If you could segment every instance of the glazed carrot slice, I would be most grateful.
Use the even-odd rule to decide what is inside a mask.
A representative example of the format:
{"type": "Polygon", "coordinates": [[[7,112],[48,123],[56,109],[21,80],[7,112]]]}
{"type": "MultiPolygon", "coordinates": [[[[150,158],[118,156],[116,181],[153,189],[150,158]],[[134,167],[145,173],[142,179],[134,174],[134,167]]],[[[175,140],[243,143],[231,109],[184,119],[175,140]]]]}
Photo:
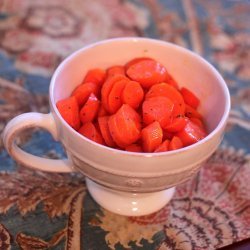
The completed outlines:
{"type": "Polygon", "coordinates": [[[110,133],[108,124],[109,118],[109,116],[103,116],[98,118],[98,122],[101,133],[104,140],[107,145],[108,146],[113,147],[117,146],[116,145],[110,133]]]}
{"type": "Polygon", "coordinates": [[[141,146],[137,144],[132,144],[130,145],[125,148],[126,151],[133,152],[143,152],[143,150],[141,146]]]}
{"type": "Polygon", "coordinates": [[[92,122],[88,122],[84,124],[83,124],[81,128],[78,131],[80,134],[86,137],[91,140],[96,142],[100,144],[104,144],[104,143],[103,139],[101,135],[95,126],[92,122]]]}
{"type": "Polygon", "coordinates": [[[108,114],[107,110],[104,108],[102,104],[100,104],[98,112],[97,117],[107,116],[108,114]]]}
{"type": "Polygon", "coordinates": [[[144,92],[141,86],[138,82],[132,81],[128,81],[125,86],[122,93],[122,102],[131,106],[132,108],[137,109],[141,103],[144,97],[144,92]]]}
{"type": "Polygon", "coordinates": [[[188,119],[192,120],[191,121],[197,125],[202,128],[205,128],[204,124],[201,119],[194,117],[192,117],[188,119]]]}
{"type": "Polygon", "coordinates": [[[148,99],[143,102],[142,106],[143,116],[143,120],[144,124],[148,125],[155,121],[159,122],[162,128],[166,127],[171,121],[173,112],[174,104],[171,100],[165,97],[161,96],[157,96],[148,99]]]}
{"type": "Polygon", "coordinates": [[[146,59],[133,64],[128,68],[126,72],[129,78],[140,83],[144,88],[149,88],[153,85],[157,83],[163,82],[168,78],[168,74],[166,68],[158,62],[151,60],[146,59]]]}
{"type": "Polygon", "coordinates": [[[199,105],[200,101],[198,97],[191,91],[188,89],[184,87],[180,89],[180,91],[184,99],[185,103],[192,107],[192,108],[197,109],[197,108],[199,105]]]}
{"type": "Polygon", "coordinates": [[[80,119],[83,124],[87,122],[90,122],[94,120],[97,114],[99,108],[100,102],[97,98],[93,93],[91,93],[88,99],[81,109],[80,112],[80,119]]]}
{"type": "Polygon", "coordinates": [[[114,66],[113,66],[107,69],[107,77],[108,77],[121,74],[121,75],[125,75],[125,70],[124,66],[120,65],[116,65],[114,66]]]}
{"type": "Polygon", "coordinates": [[[171,150],[175,150],[179,149],[183,147],[183,144],[180,138],[176,136],[174,136],[171,140],[169,144],[169,148],[168,148],[171,152],[171,150]]]}
{"type": "Polygon", "coordinates": [[[122,93],[128,80],[127,79],[123,79],[114,83],[110,92],[108,96],[108,105],[109,109],[108,110],[110,114],[112,114],[116,112],[122,105],[122,97],[121,99],[122,93]]]}
{"type": "Polygon", "coordinates": [[[164,128],[166,131],[174,133],[175,132],[177,132],[183,129],[185,126],[187,122],[187,118],[183,117],[185,116],[179,116],[181,117],[177,117],[172,120],[171,123],[170,123],[166,126],[164,128]]]}
{"type": "Polygon", "coordinates": [[[105,81],[102,87],[101,92],[101,98],[103,107],[108,111],[109,111],[108,98],[110,92],[115,82],[126,79],[129,79],[123,75],[116,75],[112,77],[108,77],[105,81]]]}
{"type": "Polygon", "coordinates": [[[83,81],[83,83],[91,82],[96,84],[101,87],[103,84],[106,77],[106,71],[102,69],[98,68],[93,68],[95,69],[90,69],[87,73],[83,81]]]}
{"type": "Polygon", "coordinates": [[[123,104],[122,106],[114,115],[109,118],[109,122],[108,122],[111,135],[116,144],[122,148],[124,148],[129,145],[136,142],[139,139],[141,130],[140,117],[133,108],[126,104],[123,104]]]}
{"type": "Polygon", "coordinates": [[[168,151],[170,141],[168,140],[166,140],[162,142],[154,151],[155,152],[164,152],[168,151]]]}
{"type": "Polygon", "coordinates": [[[138,57],[140,58],[135,58],[131,60],[125,64],[125,70],[127,70],[130,66],[134,65],[134,64],[144,60],[151,60],[156,61],[154,59],[147,57],[138,57]]]}
{"type": "Polygon", "coordinates": [[[185,106],[185,116],[189,117],[190,118],[195,118],[202,119],[202,115],[195,109],[187,104],[185,106]]]}
{"type": "Polygon", "coordinates": [[[142,129],[141,133],[142,147],[145,153],[146,152],[154,152],[158,146],[162,143],[162,139],[163,135],[162,129],[158,121],[152,123],[146,127],[142,129]]]}
{"type": "Polygon", "coordinates": [[[73,129],[77,130],[80,128],[80,124],[79,107],[76,99],[73,95],[73,97],[69,97],[65,99],[61,100],[59,100],[56,104],[57,108],[63,118],[73,129]]]}
{"type": "Polygon", "coordinates": [[[185,109],[185,103],[183,98],[179,91],[175,88],[165,83],[160,83],[152,86],[147,93],[145,97],[146,100],[152,97],[159,96],[163,96],[169,98],[174,104],[173,117],[182,116],[184,115],[185,109]]]}
{"type": "Polygon", "coordinates": [[[176,136],[180,138],[184,146],[187,146],[197,142],[202,139],[207,135],[205,129],[201,127],[189,120],[188,121],[186,125],[183,130],[182,130],[177,133],[176,132],[176,136]]]}
{"type": "Polygon", "coordinates": [[[90,82],[86,83],[84,83],[75,88],[76,89],[72,92],[72,96],[75,96],[80,107],[82,107],[85,102],[86,102],[88,98],[91,93],[95,94],[97,96],[99,95],[100,89],[97,85],[97,84],[90,82]]]}
{"type": "Polygon", "coordinates": [[[170,140],[173,138],[174,134],[174,133],[169,132],[165,130],[163,130],[163,140],[167,140],[165,139],[170,140]]]}

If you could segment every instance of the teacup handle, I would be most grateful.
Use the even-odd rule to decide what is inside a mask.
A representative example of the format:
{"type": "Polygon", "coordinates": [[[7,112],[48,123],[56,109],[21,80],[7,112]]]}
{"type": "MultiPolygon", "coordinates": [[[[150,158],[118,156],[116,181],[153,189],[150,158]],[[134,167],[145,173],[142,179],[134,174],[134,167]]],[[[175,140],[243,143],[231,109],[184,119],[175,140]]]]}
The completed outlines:
{"type": "Polygon", "coordinates": [[[5,128],[3,132],[3,142],[5,147],[7,151],[15,160],[24,165],[31,168],[36,168],[34,169],[50,172],[70,172],[74,171],[72,165],[68,159],[59,160],[55,159],[48,159],[36,156],[33,155],[22,150],[15,142],[15,137],[19,134],[24,130],[35,127],[39,127],[44,129],[50,132],[55,140],[59,139],[58,138],[58,134],[56,126],[55,121],[51,113],[47,114],[43,114],[34,112],[25,113],[18,116],[9,121],[5,128]]]}

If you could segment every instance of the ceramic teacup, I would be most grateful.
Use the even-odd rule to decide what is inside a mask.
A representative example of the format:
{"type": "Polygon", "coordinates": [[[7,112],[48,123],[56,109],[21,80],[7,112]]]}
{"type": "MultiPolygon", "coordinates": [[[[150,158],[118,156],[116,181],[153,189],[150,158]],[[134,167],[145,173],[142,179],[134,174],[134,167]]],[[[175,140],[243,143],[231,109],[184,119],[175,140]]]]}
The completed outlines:
{"type": "Polygon", "coordinates": [[[198,55],[184,48],[162,41],[144,38],[117,38],[103,41],[87,46],[77,51],[64,60],[56,70],[51,80],[49,94],[50,108],[51,112],[47,114],[35,113],[28,113],[17,116],[8,123],[3,133],[3,142],[10,155],[17,161],[26,166],[44,171],[57,172],[81,171],[87,178],[87,185],[91,194],[97,202],[106,208],[114,212],[126,215],[142,215],[156,211],[166,204],[173,195],[173,187],[187,180],[197,172],[205,160],[216,150],[222,139],[230,107],[230,98],[228,88],[222,77],[214,67],[198,55]],[[205,122],[209,133],[207,137],[192,145],[178,150],[161,153],[133,153],[107,147],[96,143],[84,137],[70,127],[62,118],[56,107],[56,102],[69,96],[76,86],[80,84],[88,69],[99,67],[104,69],[114,65],[124,64],[135,57],[152,57],[163,64],[181,87],[186,86],[190,89],[200,98],[201,102],[199,110],[205,118],[205,122]],[[33,127],[39,127],[49,131],[55,139],[62,143],[67,153],[67,159],[55,160],[38,157],[23,151],[15,143],[16,136],[24,130],[33,127]]]}

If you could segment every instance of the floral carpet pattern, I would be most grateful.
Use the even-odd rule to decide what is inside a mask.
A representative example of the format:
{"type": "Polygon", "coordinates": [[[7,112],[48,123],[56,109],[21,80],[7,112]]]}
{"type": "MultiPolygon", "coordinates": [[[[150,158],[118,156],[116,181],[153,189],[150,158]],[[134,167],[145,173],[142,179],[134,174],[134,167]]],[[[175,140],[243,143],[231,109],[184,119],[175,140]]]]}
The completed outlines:
{"type": "MultiPolygon", "coordinates": [[[[174,250],[193,250],[216,249],[250,237],[250,71],[250,37],[249,22],[250,2],[246,0],[213,0],[209,1],[193,0],[129,0],[94,0],[90,1],[72,0],[37,0],[0,0],[0,134],[10,118],[25,112],[35,111],[44,113],[49,112],[48,89],[51,75],[59,63],[68,55],[86,44],[111,37],[132,36],[150,37],[172,42],[195,51],[207,59],[220,71],[227,83],[231,93],[232,107],[225,136],[221,146],[204,165],[199,173],[187,182],[179,186],[171,202],[155,214],[141,217],[125,217],[110,213],[97,205],[87,192],[83,175],[77,174],[53,174],[34,171],[21,166],[10,158],[0,142],[0,249],[65,249],[69,250],[86,249],[174,250]]],[[[64,153],[60,144],[54,141],[49,134],[39,129],[23,133],[17,140],[28,152],[53,158],[63,157],[64,153]]]]}

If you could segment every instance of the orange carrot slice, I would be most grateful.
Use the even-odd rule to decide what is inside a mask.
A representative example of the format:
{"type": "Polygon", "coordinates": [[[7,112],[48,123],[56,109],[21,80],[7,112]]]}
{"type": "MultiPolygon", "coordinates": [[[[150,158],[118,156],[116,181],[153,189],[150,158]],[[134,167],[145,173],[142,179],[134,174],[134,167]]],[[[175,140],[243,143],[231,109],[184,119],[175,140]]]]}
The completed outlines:
{"type": "Polygon", "coordinates": [[[159,122],[162,128],[163,128],[169,124],[172,118],[172,114],[174,106],[173,102],[169,99],[165,97],[161,96],[157,96],[148,99],[143,102],[142,106],[143,116],[143,120],[144,124],[148,125],[155,121],[159,122]]]}
{"type": "Polygon", "coordinates": [[[176,132],[176,136],[180,138],[184,146],[187,146],[195,143],[199,141],[204,138],[207,135],[205,129],[201,127],[189,120],[188,121],[186,125],[183,130],[182,130],[177,133],[176,132]]]}
{"type": "Polygon", "coordinates": [[[141,133],[142,145],[144,152],[154,152],[158,146],[162,143],[162,139],[163,135],[162,129],[159,122],[158,123],[157,121],[152,123],[146,127],[142,129],[141,133]]]}
{"type": "Polygon", "coordinates": [[[63,118],[73,129],[77,130],[80,128],[80,124],[79,107],[76,99],[73,95],[73,97],[69,97],[65,99],[61,100],[59,100],[56,104],[57,108],[63,118]]]}
{"type": "Polygon", "coordinates": [[[107,69],[107,77],[118,75],[120,74],[121,75],[125,75],[125,70],[124,66],[120,65],[116,65],[114,66],[113,66],[107,69]]]}
{"type": "Polygon", "coordinates": [[[87,101],[83,106],[80,111],[80,119],[82,123],[90,122],[94,120],[97,114],[99,108],[100,102],[97,98],[93,93],[91,93],[87,101]]]}
{"type": "Polygon", "coordinates": [[[103,139],[101,135],[95,126],[92,122],[88,122],[84,124],[83,124],[81,128],[78,131],[80,134],[86,137],[91,140],[96,142],[100,144],[104,144],[104,143],[103,139]]]}
{"type": "Polygon", "coordinates": [[[111,147],[115,147],[116,145],[110,133],[108,124],[109,118],[109,116],[101,116],[103,117],[99,117],[98,120],[99,127],[103,138],[106,144],[111,147]]]}
{"type": "Polygon", "coordinates": [[[159,96],[163,96],[169,98],[174,104],[173,117],[182,116],[184,115],[185,109],[185,103],[183,98],[179,91],[175,88],[165,83],[160,83],[152,86],[147,93],[145,99],[148,99],[152,97],[159,96]]]}
{"type": "Polygon", "coordinates": [[[171,140],[169,144],[169,148],[168,148],[171,152],[171,150],[175,150],[179,149],[183,147],[183,144],[180,138],[176,136],[174,136],[171,140]]]}
{"type": "Polygon", "coordinates": [[[200,101],[198,97],[191,91],[188,89],[184,87],[180,89],[180,91],[184,99],[185,103],[192,107],[192,108],[197,109],[197,108],[199,105],[200,101]]]}
{"type": "Polygon", "coordinates": [[[144,95],[144,92],[141,86],[138,82],[132,81],[128,81],[125,86],[122,93],[122,102],[131,106],[132,108],[137,109],[141,103],[143,99],[144,95]]]}
{"type": "Polygon", "coordinates": [[[126,70],[131,66],[141,61],[145,60],[149,60],[156,61],[154,59],[147,57],[138,57],[140,58],[135,58],[131,60],[125,64],[125,70],[126,70]]]}
{"type": "Polygon", "coordinates": [[[133,152],[143,152],[142,147],[140,145],[136,144],[130,144],[132,145],[128,145],[125,149],[126,151],[133,152]]]}
{"type": "Polygon", "coordinates": [[[162,142],[154,151],[155,152],[164,152],[168,151],[168,149],[170,141],[168,140],[166,140],[162,142]]]}
{"type": "Polygon", "coordinates": [[[187,104],[185,106],[185,116],[189,117],[190,118],[195,118],[202,119],[202,115],[195,109],[187,104]]]}
{"type": "Polygon", "coordinates": [[[90,82],[86,83],[84,83],[75,88],[76,89],[72,92],[72,96],[75,96],[80,107],[84,106],[83,105],[87,100],[90,94],[93,93],[97,96],[99,95],[100,88],[97,85],[97,84],[90,82]]]}
{"type": "Polygon", "coordinates": [[[164,128],[166,131],[174,133],[179,131],[183,129],[185,126],[187,122],[187,118],[186,118],[182,116],[175,118],[166,126],[164,128]]]}
{"type": "Polygon", "coordinates": [[[90,69],[87,73],[83,81],[83,83],[91,82],[96,84],[100,87],[102,86],[106,77],[106,71],[102,69],[98,68],[93,68],[95,69],[90,69]]]}
{"type": "Polygon", "coordinates": [[[128,68],[126,72],[129,78],[140,83],[144,88],[149,88],[153,85],[157,83],[163,82],[167,79],[168,75],[166,68],[158,62],[151,60],[146,59],[133,64],[128,68]]]}

